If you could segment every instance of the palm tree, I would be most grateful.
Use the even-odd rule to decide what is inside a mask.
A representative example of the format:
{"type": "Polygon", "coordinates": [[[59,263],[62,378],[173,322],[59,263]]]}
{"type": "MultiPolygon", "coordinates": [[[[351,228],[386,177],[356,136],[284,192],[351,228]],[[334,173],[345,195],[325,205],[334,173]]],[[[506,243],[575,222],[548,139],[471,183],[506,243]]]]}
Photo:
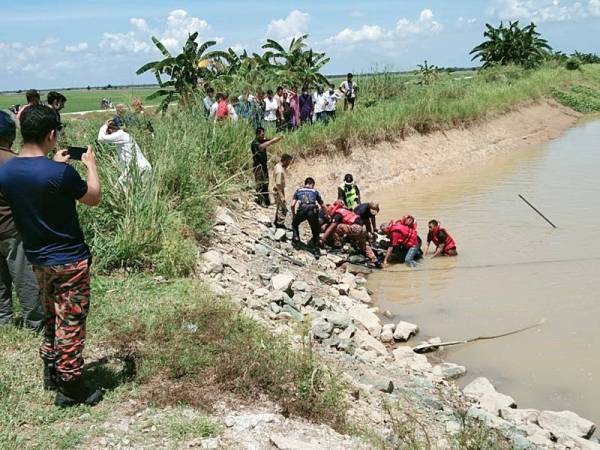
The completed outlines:
{"type": "Polygon", "coordinates": [[[486,24],[487,29],[484,33],[484,37],[488,39],[474,48],[470,53],[474,55],[472,60],[479,59],[484,63],[482,68],[486,68],[495,65],[503,65],[514,64],[529,68],[539,65],[546,57],[552,49],[536,30],[536,26],[533,22],[526,26],[521,28],[518,21],[514,22],[510,22],[507,27],[501,22],[499,27],[494,27],[490,24],[486,24]]]}

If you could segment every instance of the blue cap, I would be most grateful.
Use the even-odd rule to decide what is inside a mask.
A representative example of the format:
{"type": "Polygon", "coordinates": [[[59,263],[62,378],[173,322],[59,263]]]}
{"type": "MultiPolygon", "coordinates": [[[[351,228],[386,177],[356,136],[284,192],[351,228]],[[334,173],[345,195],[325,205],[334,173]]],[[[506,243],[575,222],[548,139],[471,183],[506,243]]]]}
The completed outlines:
{"type": "Polygon", "coordinates": [[[11,115],[4,111],[0,111],[0,139],[5,139],[10,141],[14,141],[16,134],[16,126],[15,122],[12,118],[11,115]]]}

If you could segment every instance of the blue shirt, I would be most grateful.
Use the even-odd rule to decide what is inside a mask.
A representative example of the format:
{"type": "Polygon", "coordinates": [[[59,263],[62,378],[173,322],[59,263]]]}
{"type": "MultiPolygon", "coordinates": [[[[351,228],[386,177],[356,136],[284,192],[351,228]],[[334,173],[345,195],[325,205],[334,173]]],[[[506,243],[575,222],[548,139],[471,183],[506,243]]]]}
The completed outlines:
{"type": "Polygon", "coordinates": [[[67,164],[53,161],[43,156],[38,157],[19,157],[11,159],[0,167],[0,189],[11,207],[16,226],[22,237],[27,258],[32,264],[42,266],[64,265],[90,258],[90,251],[84,240],[84,236],[80,226],[76,209],[76,201],[87,193],[87,184],[73,167],[67,164]]]}
{"type": "Polygon", "coordinates": [[[322,199],[320,194],[317,190],[309,188],[304,187],[298,189],[294,194],[293,199],[299,202],[300,207],[305,206],[311,206],[322,203],[322,199]]]}

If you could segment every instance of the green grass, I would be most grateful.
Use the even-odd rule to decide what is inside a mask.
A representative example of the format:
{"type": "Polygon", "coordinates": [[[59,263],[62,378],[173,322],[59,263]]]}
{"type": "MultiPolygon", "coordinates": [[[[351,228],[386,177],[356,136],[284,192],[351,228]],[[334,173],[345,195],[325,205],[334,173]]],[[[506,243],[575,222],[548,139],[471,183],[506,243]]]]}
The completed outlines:
{"type": "MultiPolygon", "coordinates": [[[[148,87],[142,88],[128,88],[110,89],[72,90],[61,91],[67,98],[67,102],[62,112],[65,113],[87,111],[100,110],[100,100],[105,97],[112,97],[113,104],[122,103],[130,105],[133,98],[140,98],[143,102],[148,95],[156,90],[156,88],[148,87]]],[[[6,109],[15,104],[23,105],[27,103],[25,96],[25,91],[21,93],[0,94],[0,109],[6,109]]],[[[42,100],[46,100],[47,91],[40,91],[42,100]]]]}
{"type": "MultiPolygon", "coordinates": [[[[88,437],[102,436],[106,431],[98,425],[115,419],[129,397],[153,405],[181,408],[186,404],[208,413],[217,400],[231,396],[249,400],[266,394],[289,413],[328,423],[339,428],[343,427],[345,414],[345,389],[309,348],[293,349],[285,337],[274,337],[264,328],[235,310],[226,298],[218,298],[192,279],[182,279],[163,282],[142,274],[126,277],[94,277],[87,340],[87,363],[108,356],[108,361],[91,368],[86,375],[106,390],[105,400],[93,408],[83,406],[62,410],[52,406],[53,394],[41,389],[41,361],[38,354],[39,337],[11,327],[0,328],[0,448],[48,449],[61,448],[77,448],[88,437]]],[[[152,422],[158,429],[158,433],[176,441],[219,434],[219,425],[204,414],[191,416],[182,413],[152,422]]],[[[133,442],[145,435],[137,436],[135,427],[128,438],[133,442]]]]}

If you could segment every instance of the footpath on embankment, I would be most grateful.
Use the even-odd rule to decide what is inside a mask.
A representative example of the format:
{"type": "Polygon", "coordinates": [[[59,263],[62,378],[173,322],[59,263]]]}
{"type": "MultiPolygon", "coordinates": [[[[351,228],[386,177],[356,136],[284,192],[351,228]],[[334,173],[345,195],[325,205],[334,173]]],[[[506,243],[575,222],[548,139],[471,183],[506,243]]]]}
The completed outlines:
{"type": "MultiPolygon", "coordinates": [[[[532,448],[577,449],[600,448],[593,436],[595,425],[573,413],[517,409],[518,400],[497,392],[486,378],[477,378],[461,392],[451,381],[465,374],[467,368],[414,353],[411,348],[417,343],[418,326],[373,306],[366,278],[371,270],[364,265],[365,259],[346,246],[342,252],[322,255],[317,261],[311,254],[292,248],[290,231],[272,228],[274,211],[260,208],[246,198],[235,209],[217,209],[211,244],[203,248],[199,269],[201,279],[219,294],[227,295],[243,311],[278,334],[289,334],[297,346],[306,345],[306,338],[350,388],[348,422],[371,432],[396,449],[409,442],[420,448],[465,448],[465,439],[494,435],[495,443],[491,448],[532,448]],[[483,434],[473,431],[473,422],[485,430],[483,434]],[[309,329],[308,338],[300,331],[309,329]]],[[[557,137],[582,116],[549,100],[525,105],[481,123],[425,134],[409,132],[395,142],[383,143],[371,148],[356,148],[346,155],[330,155],[295,161],[289,170],[288,194],[308,176],[314,177],[326,201],[334,199],[344,173],[353,173],[363,192],[363,200],[369,200],[368,192],[387,184],[409,183],[419,178],[469,168],[497,154],[539,145],[557,137]]],[[[227,428],[219,440],[223,446],[253,442],[260,448],[372,448],[370,444],[337,433],[327,427],[307,424],[286,431],[283,417],[274,419],[263,411],[256,415],[258,423],[240,433],[240,424],[227,428]]]]}

